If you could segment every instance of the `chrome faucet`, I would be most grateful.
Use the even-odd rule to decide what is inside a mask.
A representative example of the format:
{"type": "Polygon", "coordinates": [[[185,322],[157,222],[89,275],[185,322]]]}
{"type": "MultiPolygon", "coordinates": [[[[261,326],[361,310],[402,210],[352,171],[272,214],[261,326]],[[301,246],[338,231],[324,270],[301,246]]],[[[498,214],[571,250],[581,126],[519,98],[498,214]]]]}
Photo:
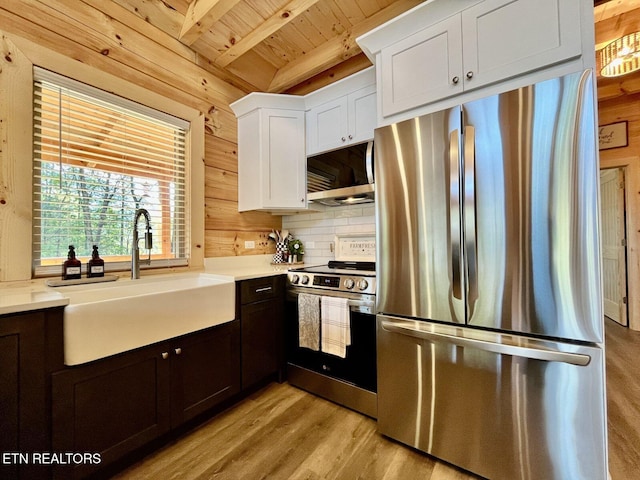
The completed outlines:
{"type": "Polygon", "coordinates": [[[150,213],[145,209],[141,208],[135,211],[133,226],[133,240],[132,247],[131,270],[131,279],[140,279],[140,263],[150,265],[150,261],[152,245],[152,237],[150,221],[150,213]],[[145,247],[149,252],[149,259],[141,261],[139,257],[139,249],[138,245],[139,239],[137,227],[140,216],[145,216],[146,230],[144,235],[145,247]]]}

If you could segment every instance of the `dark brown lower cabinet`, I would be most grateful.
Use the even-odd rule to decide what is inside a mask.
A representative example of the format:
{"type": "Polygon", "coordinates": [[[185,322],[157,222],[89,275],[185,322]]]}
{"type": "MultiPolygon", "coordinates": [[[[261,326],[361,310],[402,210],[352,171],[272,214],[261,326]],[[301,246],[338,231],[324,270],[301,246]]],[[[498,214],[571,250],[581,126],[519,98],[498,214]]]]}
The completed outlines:
{"type": "Polygon", "coordinates": [[[50,468],[34,462],[34,455],[51,450],[50,412],[49,403],[50,372],[62,364],[62,308],[0,316],[0,456],[0,478],[33,480],[49,478],[50,468]]]}
{"type": "Polygon", "coordinates": [[[238,283],[239,314],[241,322],[242,354],[242,386],[243,390],[249,389],[271,378],[282,379],[284,366],[283,339],[284,277],[280,276],[267,277],[242,281],[238,283]]]}
{"type": "Polygon", "coordinates": [[[55,466],[54,477],[63,479],[82,478],[105,468],[217,405],[240,391],[240,341],[239,322],[235,320],[206,330],[77,367],[70,367],[53,375],[53,450],[59,452],[74,452],[95,454],[92,459],[75,464],[55,466]]]}
{"type": "Polygon", "coordinates": [[[240,391],[240,338],[239,321],[236,320],[199,334],[185,337],[179,341],[172,342],[172,392],[172,410],[171,419],[173,429],[214,407],[240,391]]]}

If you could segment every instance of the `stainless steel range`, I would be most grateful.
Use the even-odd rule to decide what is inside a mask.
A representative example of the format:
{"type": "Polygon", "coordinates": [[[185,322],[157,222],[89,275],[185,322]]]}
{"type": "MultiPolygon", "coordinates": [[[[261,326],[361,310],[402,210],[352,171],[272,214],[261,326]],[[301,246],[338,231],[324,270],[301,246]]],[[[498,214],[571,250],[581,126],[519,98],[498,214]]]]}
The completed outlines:
{"type": "Polygon", "coordinates": [[[377,417],[376,342],[375,296],[376,287],[375,262],[335,261],[325,265],[295,269],[288,272],[285,330],[287,353],[287,373],[289,383],[372,417],[377,417]],[[326,318],[341,309],[335,309],[335,303],[342,307],[342,324],[339,318],[326,318]],[[344,335],[337,340],[326,337],[330,329],[344,335]]]}
{"type": "Polygon", "coordinates": [[[317,289],[375,295],[376,282],[375,273],[375,263],[371,262],[355,262],[333,261],[324,266],[318,266],[295,269],[291,270],[288,275],[288,281],[289,285],[302,288],[317,289]]]}

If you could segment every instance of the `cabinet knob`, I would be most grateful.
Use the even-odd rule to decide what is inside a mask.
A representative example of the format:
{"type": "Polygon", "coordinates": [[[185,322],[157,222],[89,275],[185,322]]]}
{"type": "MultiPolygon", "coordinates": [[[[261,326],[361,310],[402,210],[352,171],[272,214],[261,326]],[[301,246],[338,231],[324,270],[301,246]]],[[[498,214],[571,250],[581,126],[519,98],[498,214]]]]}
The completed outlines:
{"type": "Polygon", "coordinates": [[[458,84],[459,82],[459,78],[458,76],[454,76],[452,79],[452,83],[454,84],[458,84]]]}
{"type": "Polygon", "coordinates": [[[344,142],[346,141],[346,138],[345,137],[341,137],[341,141],[344,142]]]}
{"type": "Polygon", "coordinates": [[[176,355],[180,355],[182,352],[181,348],[175,348],[174,351],[176,355]]]}
{"type": "Polygon", "coordinates": [[[466,73],[466,77],[469,79],[473,78],[474,74],[472,71],[470,71],[466,73]]]}
{"type": "Polygon", "coordinates": [[[167,352],[162,352],[162,354],[161,355],[163,360],[165,360],[169,358],[169,353],[167,352]]]}
{"type": "Polygon", "coordinates": [[[348,136],[349,140],[352,140],[354,138],[352,137],[354,136],[350,135],[348,136]]]}
{"type": "Polygon", "coordinates": [[[305,199],[303,197],[301,200],[301,203],[304,203],[305,199]]]}

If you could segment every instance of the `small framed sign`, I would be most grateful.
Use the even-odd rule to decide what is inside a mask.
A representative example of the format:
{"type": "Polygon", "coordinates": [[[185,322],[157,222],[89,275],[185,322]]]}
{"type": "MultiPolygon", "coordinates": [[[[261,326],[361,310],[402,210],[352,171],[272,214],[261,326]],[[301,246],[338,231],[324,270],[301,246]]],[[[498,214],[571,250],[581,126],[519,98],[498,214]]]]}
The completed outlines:
{"type": "Polygon", "coordinates": [[[621,147],[626,147],[628,143],[627,133],[628,125],[627,121],[620,122],[599,126],[598,132],[599,134],[599,149],[602,150],[621,147]]]}

